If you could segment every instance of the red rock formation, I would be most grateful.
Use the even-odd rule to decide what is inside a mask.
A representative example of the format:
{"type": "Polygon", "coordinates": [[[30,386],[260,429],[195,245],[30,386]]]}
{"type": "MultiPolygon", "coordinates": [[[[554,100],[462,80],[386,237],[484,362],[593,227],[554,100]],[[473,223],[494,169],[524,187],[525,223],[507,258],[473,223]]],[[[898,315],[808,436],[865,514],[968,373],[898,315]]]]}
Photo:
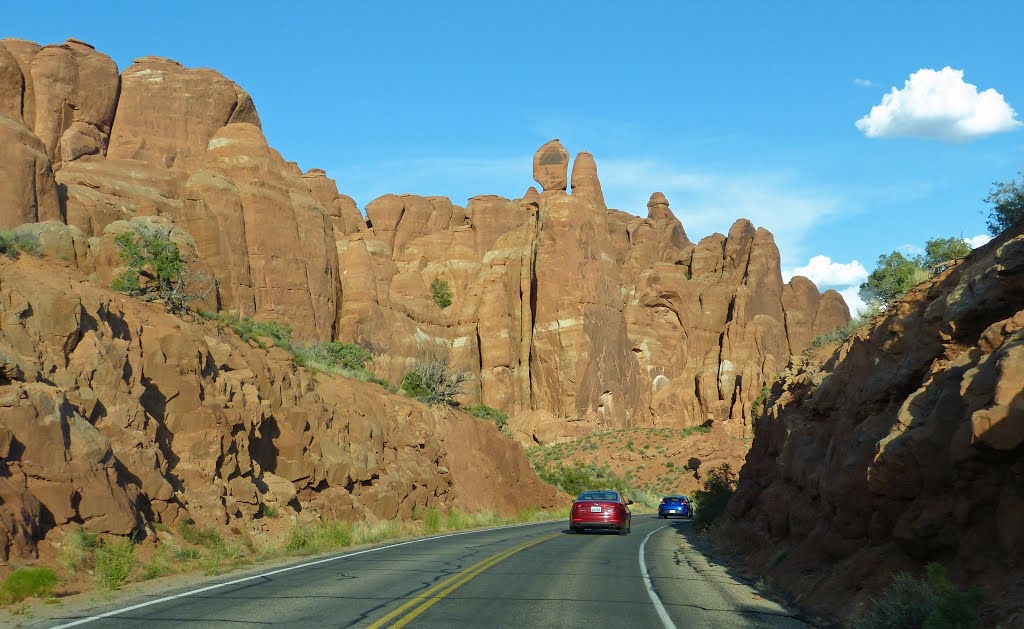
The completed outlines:
{"type": "Polygon", "coordinates": [[[534,477],[521,453],[490,424],[460,413],[443,413],[356,380],[312,375],[296,368],[283,349],[262,350],[212,326],[181,320],[149,305],[100,289],[56,261],[23,256],[18,261],[0,260],[0,560],[11,561],[29,559],[51,547],[43,542],[71,527],[120,534],[142,529],[144,522],[172,523],[185,515],[205,524],[248,524],[263,503],[346,519],[410,517],[413,506],[495,507],[507,513],[536,505],[555,505],[557,493],[534,477]]]}
{"type": "MultiPolygon", "coordinates": [[[[902,301],[842,345],[823,364],[794,362],[773,390],[766,417],[761,419],[730,510],[734,540],[773,581],[799,594],[800,602],[812,603],[851,618],[862,603],[888,585],[894,570],[919,570],[929,561],[945,562],[957,582],[984,587],[995,614],[984,625],[1020,612],[1024,596],[1018,570],[1024,559],[1024,500],[1020,493],[1024,447],[1024,233],[1008,233],[972,253],[966,260],[907,294],[902,301]]],[[[798,298],[800,282],[794,281],[791,299],[798,298]]]]}
{"type": "Polygon", "coordinates": [[[545,144],[536,152],[533,163],[533,177],[541,186],[543,191],[566,191],[568,182],[568,171],[569,153],[563,148],[558,139],[554,139],[545,144]]]}

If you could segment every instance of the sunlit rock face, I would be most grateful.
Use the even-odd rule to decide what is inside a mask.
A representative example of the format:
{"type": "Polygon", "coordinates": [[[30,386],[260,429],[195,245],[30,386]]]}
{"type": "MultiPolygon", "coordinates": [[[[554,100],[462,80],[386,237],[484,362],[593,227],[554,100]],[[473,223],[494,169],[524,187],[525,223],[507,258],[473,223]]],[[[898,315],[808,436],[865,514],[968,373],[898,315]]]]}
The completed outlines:
{"type": "Polygon", "coordinates": [[[0,44],[0,133],[6,137],[0,158],[10,174],[0,186],[0,225],[59,221],[78,228],[85,239],[102,239],[109,225],[148,216],[168,219],[189,234],[214,287],[203,307],[281,321],[293,327],[297,340],[355,340],[374,352],[374,370],[396,383],[414,361],[442,350],[474,377],[464,397],[514,414],[532,411],[583,430],[640,425],[691,426],[713,420],[727,423],[733,435],[748,433],[751,403],[793,354],[802,351],[816,334],[845,323],[850,315],[838,294],[820,292],[804,277],[782,284],[777,249],[770,233],[741,218],[729,231],[692,243],[664,194],[652,193],[645,217],[607,208],[595,156],[581,151],[574,160],[557,139],[542,145],[532,159],[536,184],[518,200],[489,195],[474,196],[464,209],[443,197],[387,194],[366,204],[365,215],[322,169],[301,170],[267,145],[253,101],[244,90],[214,70],[190,69],[163,57],[141,57],[119,75],[111,59],[78,40],[45,47],[10,38],[0,44]],[[453,304],[442,308],[434,301],[431,285],[446,283],[453,304]]]}

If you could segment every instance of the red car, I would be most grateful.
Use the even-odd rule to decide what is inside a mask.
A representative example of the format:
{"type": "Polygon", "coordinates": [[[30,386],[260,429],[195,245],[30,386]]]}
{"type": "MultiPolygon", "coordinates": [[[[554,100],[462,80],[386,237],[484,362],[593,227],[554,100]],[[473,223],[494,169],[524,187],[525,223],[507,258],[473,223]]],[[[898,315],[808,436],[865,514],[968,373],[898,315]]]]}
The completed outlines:
{"type": "Polygon", "coordinates": [[[593,490],[582,492],[572,504],[569,521],[570,533],[580,533],[588,529],[605,529],[616,530],[621,536],[631,533],[631,513],[628,507],[633,501],[627,500],[614,490],[593,490]]]}

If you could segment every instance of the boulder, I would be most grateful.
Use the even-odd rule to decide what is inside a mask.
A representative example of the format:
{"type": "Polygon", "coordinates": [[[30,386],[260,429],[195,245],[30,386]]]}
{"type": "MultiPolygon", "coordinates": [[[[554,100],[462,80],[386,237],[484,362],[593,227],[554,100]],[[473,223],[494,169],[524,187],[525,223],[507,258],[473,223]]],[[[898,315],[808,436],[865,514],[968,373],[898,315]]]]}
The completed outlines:
{"type": "Polygon", "coordinates": [[[554,139],[540,147],[535,154],[533,164],[533,177],[540,184],[543,191],[566,191],[568,182],[568,173],[569,153],[563,148],[558,139],[554,139]]]}

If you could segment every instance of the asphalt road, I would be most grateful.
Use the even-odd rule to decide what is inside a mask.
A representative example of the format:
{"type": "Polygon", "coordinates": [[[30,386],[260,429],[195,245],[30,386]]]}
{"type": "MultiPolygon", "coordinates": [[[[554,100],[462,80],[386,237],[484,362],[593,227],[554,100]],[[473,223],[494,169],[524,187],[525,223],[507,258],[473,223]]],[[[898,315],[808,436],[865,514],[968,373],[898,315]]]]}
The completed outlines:
{"type": "Polygon", "coordinates": [[[176,591],[107,617],[89,619],[116,609],[112,607],[57,621],[56,626],[115,627],[191,627],[270,626],[297,627],[602,627],[806,627],[778,605],[760,598],[750,587],[740,584],[689,545],[684,534],[691,525],[689,521],[662,521],[653,516],[635,515],[630,536],[607,533],[571,534],[564,523],[548,523],[446,536],[339,555],[305,567],[290,567],[271,574],[226,577],[203,592],[176,591]]]}

